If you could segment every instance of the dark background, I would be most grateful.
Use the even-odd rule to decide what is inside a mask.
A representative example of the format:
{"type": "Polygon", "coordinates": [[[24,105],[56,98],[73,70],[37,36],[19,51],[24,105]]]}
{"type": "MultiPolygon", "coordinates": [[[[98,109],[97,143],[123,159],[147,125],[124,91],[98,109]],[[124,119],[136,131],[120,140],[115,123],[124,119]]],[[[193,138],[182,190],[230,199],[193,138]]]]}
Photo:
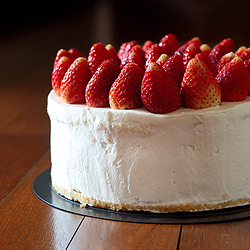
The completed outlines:
{"type": "MultiPolygon", "coordinates": [[[[148,39],[158,43],[165,34],[172,33],[176,35],[181,44],[195,36],[199,36],[203,43],[207,43],[211,46],[230,36],[235,42],[235,49],[242,45],[250,48],[250,0],[212,0],[208,1],[202,0],[134,0],[120,1],[112,0],[106,1],[102,0],[88,1],[84,0],[62,1],[24,1],[10,0],[1,2],[0,29],[0,50],[1,60],[6,60],[6,66],[20,72],[31,69],[45,62],[51,61],[51,65],[57,51],[61,48],[67,49],[74,47],[82,51],[86,56],[92,44],[96,42],[111,43],[118,50],[121,43],[125,41],[136,40],[142,44],[148,39]]],[[[0,84],[2,77],[0,68],[0,84]]]]}

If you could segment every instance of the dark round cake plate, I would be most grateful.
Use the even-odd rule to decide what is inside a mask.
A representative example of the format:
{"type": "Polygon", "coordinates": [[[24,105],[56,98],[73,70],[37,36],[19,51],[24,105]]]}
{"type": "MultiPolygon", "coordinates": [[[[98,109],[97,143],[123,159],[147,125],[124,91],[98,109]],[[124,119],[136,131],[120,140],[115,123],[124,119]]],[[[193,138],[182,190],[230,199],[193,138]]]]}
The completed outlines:
{"type": "Polygon", "coordinates": [[[196,212],[188,212],[164,213],[136,212],[131,212],[113,211],[91,207],[81,207],[80,203],[69,200],[57,194],[53,189],[51,185],[50,168],[42,173],[34,180],[33,185],[33,190],[36,195],[43,201],[51,206],[64,211],[85,216],[109,220],[118,221],[140,223],[163,224],[185,224],[206,223],[223,222],[246,218],[250,216],[250,205],[238,206],[238,207],[219,210],[196,212]]]}

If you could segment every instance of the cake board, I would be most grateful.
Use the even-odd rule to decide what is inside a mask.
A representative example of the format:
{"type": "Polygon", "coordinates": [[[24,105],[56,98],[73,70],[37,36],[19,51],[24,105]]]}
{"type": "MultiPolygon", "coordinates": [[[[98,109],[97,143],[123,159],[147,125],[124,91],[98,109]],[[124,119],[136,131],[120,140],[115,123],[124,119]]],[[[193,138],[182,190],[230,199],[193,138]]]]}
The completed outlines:
{"type": "Polygon", "coordinates": [[[80,215],[85,216],[101,219],[116,221],[127,222],[139,223],[158,224],[188,224],[207,223],[224,222],[241,219],[245,218],[250,217],[250,205],[239,206],[237,207],[218,210],[197,212],[187,212],[165,213],[137,212],[133,212],[113,211],[105,209],[96,208],[92,207],[81,207],[79,203],[65,198],[56,193],[51,184],[50,169],[47,169],[36,178],[33,183],[33,190],[37,197],[47,204],[55,208],[68,212],[80,215]]]}

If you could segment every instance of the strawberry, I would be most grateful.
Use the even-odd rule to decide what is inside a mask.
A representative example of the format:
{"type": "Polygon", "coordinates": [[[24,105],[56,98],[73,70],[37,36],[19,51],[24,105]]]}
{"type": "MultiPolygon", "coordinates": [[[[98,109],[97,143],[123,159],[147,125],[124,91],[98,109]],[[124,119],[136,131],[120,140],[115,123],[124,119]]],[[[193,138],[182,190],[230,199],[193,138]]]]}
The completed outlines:
{"type": "Polygon", "coordinates": [[[91,74],[90,68],[87,59],[83,57],[79,57],[72,63],[66,72],[61,83],[61,85],[60,90],[62,99],[67,103],[72,104],[85,103],[85,89],[88,82],[90,80],[91,74]]]}
{"type": "Polygon", "coordinates": [[[182,56],[177,54],[171,56],[165,63],[162,67],[166,72],[175,82],[179,88],[180,88],[184,73],[183,62],[182,56]]]}
{"type": "Polygon", "coordinates": [[[163,67],[164,64],[168,61],[169,57],[167,54],[161,54],[161,55],[156,62],[158,64],[163,67]]]}
{"type": "Polygon", "coordinates": [[[234,42],[231,38],[227,38],[223,40],[218,44],[214,46],[209,55],[209,58],[214,65],[216,66],[221,57],[226,54],[234,51],[234,42]]]}
{"type": "Polygon", "coordinates": [[[202,109],[210,107],[218,106],[221,101],[221,92],[220,87],[215,78],[211,72],[203,62],[199,59],[193,58],[189,62],[186,68],[181,86],[181,92],[182,104],[184,107],[196,109],[202,109]]]}
{"type": "Polygon", "coordinates": [[[152,62],[156,62],[161,55],[162,54],[166,54],[165,51],[165,49],[161,46],[157,44],[153,44],[155,45],[152,45],[148,52],[146,58],[147,56],[147,60],[145,64],[145,68],[147,68],[148,65],[152,62]]]}
{"type": "Polygon", "coordinates": [[[122,43],[117,54],[120,59],[121,61],[124,56],[125,50],[128,43],[127,42],[123,42],[125,43],[122,43]]]}
{"type": "Polygon", "coordinates": [[[184,44],[177,49],[175,53],[181,55],[182,57],[186,49],[189,45],[194,44],[199,47],[201,46],[201,40],[197,37],[193,37],[193,38],[189,40],[184,44]]]}
{"type": "Polygon", "coordinates": [[[61,57],[65,56],[69,58],[69,54],[67,50],[63,49],[62,49],[58,50],[58,51],[55,58],[54,63],[53,70],[56,66],[56,65],[60,59],[61,57]]]}
{"type": "Polygon", "coordinates": [[[118,52],[119,57],[121,61],[125,58],[128,57],[130,50],[136,45],[138,45],[138,42],[134,40],[131,41],[127,43],[124,43],[120,49],[121,51],[118,52]]]}
{"type": "Polygon", "coordinates": [[[144,64],[145,60],[145,52],[139,44],[138,44],[134,46],[133,46],[130,51],[131,52],[135,52],[140,56],[143,61],[144,64]]]}
{"type": "Polygon", "coordinates": [[[207,54],[208,55],[209,55],[211,51],[211,47],[210,46],[206,44],[202,44],[200,47],[201,52],[203,52],[207,54]]]}
{"type": "Polygon", "coordinates": [[[52,80],[51,78],[52,84],[52,86],[55,92],[59,97],[60,95],[60,90],[61,82],[66,72],[70,66],[73,62],[74,61],[65,56],[62,56],[56,64],[54,70],[53,68],[52,76],[52,80]]]}
{"type": "Polygon", "coordinates": [[[84,57],[83,53],[78,50],[74,48],[72,48],[68,50],[69,56],[73,61],[77,58],[80,57],[84,57]]]}
{"type": "Polygon", "coordinates": [[[111,108],[116,109],[133,109],[138,108],[142,106],[140,95],[141,82],[143,77],[143,72],[139,66],[137,64],[133,63],[129,63],[124,66],[119,75],[112,85],[109,94],[109,103],[111,108]]]}
{"type": "MultiPolygon", "coordinates": [[[[150,40],[146,40],[148,41],[145,41],[142,48],[145,53],[146,55],[149,49],[150,49],[153,44],[154,46],[154,43],[150,40]]],[[[145,59],[147,59],[146,57],[145,59]]]]}
{"type": "Polygon", "coordinates": [[[109,91],[113,83],[118,76],[120,72],[120,69],[118,64],[112,59],[108,59],[108,60],[103,61],[94,74],[91,78],[87,85],[85,93],[86,104],[90,107],[105,107],[109,106],[109,91]]]}
{"type": "Polygon", "coordinates": [[[235,55],[241,57],[242,53],[245,53],[243,52],[247,49],[246,48],[245,46],[242,46],[240,47],[236,50],[235,55]]]}
{"type": "Polygon", "coordinates": [[[105,47],[108,52],[109,52],[109,55],[110,59],[116,60],[115,61],[119,66],[121,62],[120,59],[117,54],[114,47],[112,46],[114,45],[109,44],[108,43],[105,47]]]}
{"type": "Polygon", "coordinates": [[[197,54],[196,54],[195,58],[196,58],[202,61],[208,68],[212,73],[214,76],[215,78],[217,74],[217,70],[216,68],[212,63],[209,58],[207,53],[206,52],[202,52],[197,54]]]}
{"type": "Polygon", "coordinates": [[[145,72],[142,83],[141,90],[141,98],[144,105],[149,111],[154,113],[161,114],[168,113],[176,110],[180,108],[181,100],[179,89],[177,85],[172,78],[168,76],[168,75],[160,65],[155,62],[151,62],[148,66],[145,72]]]}
{"type": "Polygon", "coordinates": [[[54,68],[61,57],[65,56],[69,58],[74,61],[75,59],[79,57],[83,57],[83,54],[78,50],[74,48],[69,49],[71,50],[60,49],[57,53],[54,63],[54,68]]]}
{"type": "Polygon", "coordinates": [[[226,64],[218,74],[216,78],[217,81],[220,85],[222,94],[222,101],[230,101],[232,102],[245,100],[248,95],[250,86],[250,77],[247,69],[242,59],[241,58],[236,56],[236,57],[226,64]]]}
{"type": "Polygon", "coordinates": [[[184,69],[185,69],[188,63],[191,59],[195,57],[195,55],[201,52],[200,48],[201,47],[194,43],[191,43],[186,49],[183,55],[183,61],[184,69]]]}
{"type": "Polygon", "coordinates": [[[106,48],[105,47],[102,43],[95,43],[91,48],[88,57],[88,61],[92,76],[94,73],[103,61],[107,59],[110,59],[110,55],[106,48]]]}
{"type": "Polygon", "coordinates": [[[145,69],[144,68],[144,63],[142,58],[135,52],[131,50],[129,53],[128,57],[124,58],[121,63],[120,67],[121,69],[128,63],[134,62],[134,63],[138,64],[138,66],[142,69],[143,73],[145,69]]]}
{"type": "Polygon", "coordinates": [[[248,48],[242,53],[241,57],[243,60],[244,61],[250,59],[250,48],[248,48]]]}
{"type": "MultiPolygon", "coordinates": [[[[250,76],[250,59],[247,60],[246,61],[245,59],[244,64],[248,71],[248,72],[250,76]]],[[[250,88],[249,91],[248,95],[250,95],[250,88]]]]}
{"type": "Polygon", "coordinates": [[[166,35],[160,40],[159,45],[160,46],[164,48],[165,52],[168,56],[172,56],[174,53],[179,47],[179,43],[175,35],[171,34],[168,34],[166,35]]]}
{"type": "Polygon", "coordinates": [[[228,53],[221,57],[221,58],[218,62],[216,66],[217,70],[217,72],[220,72],[220,70],[235,57],[235,54],[233,52],[230,52],[228,53]]]}

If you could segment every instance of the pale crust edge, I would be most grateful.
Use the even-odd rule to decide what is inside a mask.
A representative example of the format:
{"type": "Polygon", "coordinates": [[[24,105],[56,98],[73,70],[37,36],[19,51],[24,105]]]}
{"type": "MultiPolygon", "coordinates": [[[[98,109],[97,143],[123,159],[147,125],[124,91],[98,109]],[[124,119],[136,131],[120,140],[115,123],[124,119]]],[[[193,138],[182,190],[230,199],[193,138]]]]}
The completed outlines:
{"type": "Polygon", "coordinates": [[[63,188],[57,186],[53,186],[56,192],[65,197],[72,200],[76,201],[80,203],[82,207],[90,206],[107,209],[121,211],[148,211],[164,213],[182,212],[203,211],[211,210],[215,210],[232,207],[248,204],[250,204],[250,198],[244,198],[236,199],[231,201],[227,201],[212,205],[210,204],[201,204],[197,205],[189,204],[184,205],[184,204],[166,206],[160,205],[154,206],[150,205],[146,206],[139,206],[141,205],[136,206],[127,204],[115,204],[91,198],[86,197],[80,193],[75,191],[70,191],[63,188]]]}

